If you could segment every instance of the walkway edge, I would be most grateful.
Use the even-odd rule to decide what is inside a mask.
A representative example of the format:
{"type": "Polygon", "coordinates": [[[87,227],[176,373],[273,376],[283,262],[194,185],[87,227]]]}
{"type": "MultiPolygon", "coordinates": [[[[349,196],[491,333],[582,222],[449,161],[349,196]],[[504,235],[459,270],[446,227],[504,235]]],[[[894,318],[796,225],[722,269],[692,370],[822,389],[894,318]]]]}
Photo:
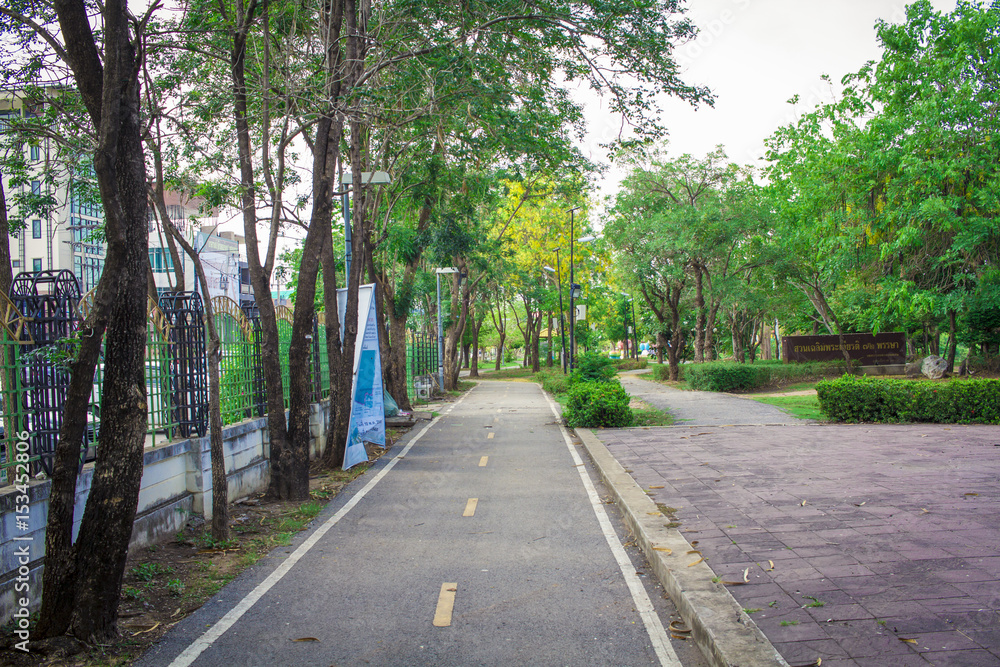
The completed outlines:
{"type": "Polygon", "coordinates": [[[576,435],[581,439],[605,484],[610,490],[638,544],[708,660],[714,667],[789,667],[787,663],[722,584],[711,582],[715,574],[705,562],[689,566],[698,557],[688,554],[692,547],[677,529],[667,528],[663,516],[655,504],[593,433],[588,429],[575,429],[576,435]],[[670,552],[656,550],[666,547],[670,552]]]}

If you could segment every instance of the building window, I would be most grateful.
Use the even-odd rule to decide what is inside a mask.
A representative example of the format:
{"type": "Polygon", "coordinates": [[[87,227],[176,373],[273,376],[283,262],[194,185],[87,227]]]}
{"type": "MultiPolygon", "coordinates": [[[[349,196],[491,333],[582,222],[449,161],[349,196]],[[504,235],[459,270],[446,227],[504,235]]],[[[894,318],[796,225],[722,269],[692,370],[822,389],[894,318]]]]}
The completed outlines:
{"type": "Polygon", "coordinates": [[[163,248],[149,248],[149,260],[152,271],[159,273],[172,272],[174,269],[172,258],[167,250],[163,248]]]}
{"type": "Polygon", "coordinates": [[[32,238],[37,239],[42,239],[42,225],[40,219],[36,219],[32,221],[32,238]]]}
{"type": "Polygon", "coordinates": [[[31,181],[31,190],[33,195],[41,195],[41,185],[39,181],[31,181]]]}
{"type": "Polygon", "coordinates": [[[38,272],[42,271],[42,258],[33,258],[32,263],[32,269],[34,272],[38,272]]]}
{"type": "Polygon", "coordinates": [[[12,268],[20,268],[21,264],[20,260],[12,260],[12,268]]]}
{"type": "Polygon", "coordinates": [[[32,145],[29,150],[30,154],[30,158],[32,161],[36,161],[40,159],[40,150],[38,146],[32,145]]]}

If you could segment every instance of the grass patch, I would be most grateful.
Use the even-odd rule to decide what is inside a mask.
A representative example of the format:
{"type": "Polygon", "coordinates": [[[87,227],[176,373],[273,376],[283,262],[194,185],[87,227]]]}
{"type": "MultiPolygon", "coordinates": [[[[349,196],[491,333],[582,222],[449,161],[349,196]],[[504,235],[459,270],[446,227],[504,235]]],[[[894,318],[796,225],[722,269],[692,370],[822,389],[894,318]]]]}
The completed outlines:
{"type": "Polygon", "coordinates": [[[670,414],[664,411],[644,403],[642,407],[633,408],[633,426],[639,427],[662,426],[672,425],[675,421],[670,414]]]}
{"type": "Polygon", "coordinates": [[[820,407],[818,397],[814,395],[792,396],[758,396],[749,395],[745,397],[764,403],[778,407],[794,417],[807,420],[824,421],[828,419],[820,407]]]}

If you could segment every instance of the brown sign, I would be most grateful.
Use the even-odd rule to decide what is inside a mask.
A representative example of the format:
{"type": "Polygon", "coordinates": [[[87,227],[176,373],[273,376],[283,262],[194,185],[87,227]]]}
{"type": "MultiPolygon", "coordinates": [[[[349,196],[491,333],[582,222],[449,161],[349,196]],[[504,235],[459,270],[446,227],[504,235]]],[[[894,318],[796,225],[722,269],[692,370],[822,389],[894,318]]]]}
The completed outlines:
{"type": "MultiPolygon", "coordinates": [[[[857,361],[864,365],[905,364],[905,335],[902,331],[876,334],[844,334],[844,347],[852,361],[857,361]]],[[[791,362],[843,360],[844,356],[840,342],[840,337],[836,335],[824,335],[822,336],[785,336],[782,340],[782,350],[784,361],[791,362]]]]}

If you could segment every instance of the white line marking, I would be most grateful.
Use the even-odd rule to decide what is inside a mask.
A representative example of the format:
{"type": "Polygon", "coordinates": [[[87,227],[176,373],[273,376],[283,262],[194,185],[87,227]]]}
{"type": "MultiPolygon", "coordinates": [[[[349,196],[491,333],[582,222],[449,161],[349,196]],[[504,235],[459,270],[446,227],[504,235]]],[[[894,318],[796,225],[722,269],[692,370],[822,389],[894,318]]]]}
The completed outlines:
{"type": "MultiPolygon", "coordinates": [[[[418,435],[339,510],[318,528],[262,582],[200,637],[190,645],[170,663],[169,667],[188,667],[208,648],[231,627],[262,597],[290,571],[293,566],[336,524],[368,494],[375,486],[441,418],[440,414],[430,421],[418,435]]],[[[456,406],[464,400],[466,394],[451,407],[456,406]]]]}
{"type": "MultiPolygon", "coordinates": [[[[573,444],[568,430],[560,422],[560,429],[567,447],[576,466],[606,540],[615,557],[632,596],[636,609],[639,613],[660,663],[664,667],[682,667],[658,615],[643,585],[635,573],[635,569],[618,538],[580,456],[573,444]]],[[[551,410],[558,421],[561,417],[548,395],[543,393],[551,410]]]]}

